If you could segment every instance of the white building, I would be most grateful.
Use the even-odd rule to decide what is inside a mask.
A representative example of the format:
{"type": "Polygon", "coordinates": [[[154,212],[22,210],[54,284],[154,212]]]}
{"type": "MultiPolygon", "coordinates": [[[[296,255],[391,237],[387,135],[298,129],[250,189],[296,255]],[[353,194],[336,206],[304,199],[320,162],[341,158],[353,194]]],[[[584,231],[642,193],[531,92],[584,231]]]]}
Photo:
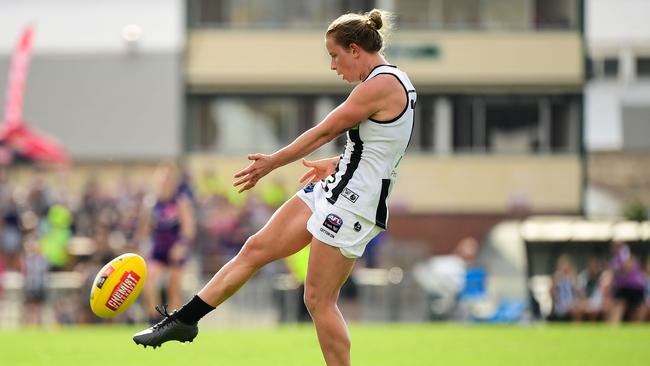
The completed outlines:
{"type": "Polygon", "coordinates": [[[633,200],[639,199],[648,204],[650,197],[650,177],[647,172],[650,152],[650,0],[587,0],[585,6],[586,25],[585,29],[586,45],[591,68],[591,76],[585,88],[585,142],[590,156],[589,171],[590,186],[586,205],[588,214],[614,216],[619,215],[624,206],[633,200]]]}

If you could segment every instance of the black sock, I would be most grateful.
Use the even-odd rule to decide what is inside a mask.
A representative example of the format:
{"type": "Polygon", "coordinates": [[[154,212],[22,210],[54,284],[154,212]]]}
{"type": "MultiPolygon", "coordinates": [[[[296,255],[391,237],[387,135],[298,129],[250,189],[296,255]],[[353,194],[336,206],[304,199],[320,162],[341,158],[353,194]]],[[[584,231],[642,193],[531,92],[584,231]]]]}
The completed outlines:
{"type": "Polygon", "coordinates": [[[175,315],[178,319],[184,323],[189,324],[195,323],[211,311],[216,308],[212,306],[203,301],[197,294],[191,300],[184,305],[177,311],[175,315]]]}

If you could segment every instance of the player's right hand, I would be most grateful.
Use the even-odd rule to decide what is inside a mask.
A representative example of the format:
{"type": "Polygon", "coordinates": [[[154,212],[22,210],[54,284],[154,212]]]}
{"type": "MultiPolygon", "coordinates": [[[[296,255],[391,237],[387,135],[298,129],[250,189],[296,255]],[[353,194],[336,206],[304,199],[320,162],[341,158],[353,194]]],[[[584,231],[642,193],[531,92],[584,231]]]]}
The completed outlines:
{"type": "Polygon", "coordinates": [[[302,159],[302,163],[305,167],[310,168],[299,180],[300,183],[307,184],[316,182],[325,178],[332,174],[335,170],[336,165],[333,163],[333,159],[324,159],[312,161],[309,161],[305,159],[302,159]]]}

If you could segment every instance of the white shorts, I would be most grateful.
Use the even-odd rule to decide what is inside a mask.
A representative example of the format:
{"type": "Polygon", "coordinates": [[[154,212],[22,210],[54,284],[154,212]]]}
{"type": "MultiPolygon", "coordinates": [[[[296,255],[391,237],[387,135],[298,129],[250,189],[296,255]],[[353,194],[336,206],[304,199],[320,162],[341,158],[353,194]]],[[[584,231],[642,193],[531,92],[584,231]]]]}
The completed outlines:
{"type": "Polygon", "coordinates": [[[309,207],[312,213],[307,223],[307,230],[317,239],[331,246],[339,248],[342,254],[346,257],[354,259],[361,257],[368,243],[383,230],[373,222],[351,212],[333,205],[326,199],[324,191],[320,183],[311,184],[298,191],[296,195],[302,199],[309,207]]]}

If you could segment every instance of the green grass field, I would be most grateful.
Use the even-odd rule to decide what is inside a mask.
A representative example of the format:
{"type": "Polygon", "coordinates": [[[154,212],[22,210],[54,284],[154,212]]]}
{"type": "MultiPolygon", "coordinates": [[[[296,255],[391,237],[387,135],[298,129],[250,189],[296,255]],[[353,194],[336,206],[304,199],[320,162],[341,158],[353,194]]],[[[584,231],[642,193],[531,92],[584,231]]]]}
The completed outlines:
{"type": "MultiPolygon", "coordinates": [[[[417,325],[353,325],[351,329],[353,340],[353,365],[446,365],[550,366],[569,365],[593,366],[606,365],[650,365],[650,326],[624,326],[615,328],[604,325],[544,325],[523,327],[517,326],[492,326],[432,324],[417,325]]],[[[169,365],[188,366],[211,365],[323,365],[314,330],[310,325],[260,329],[203,329],[193,344],[168,343],[155,350],[136,346],[129,337],[137,328],[121,327],[76,327],[45,330],[34,329],[0,330],[0,365],[14,366],[29,365],[82,365],[87,366],[102,365],[125,366],[169,365]]]]}

